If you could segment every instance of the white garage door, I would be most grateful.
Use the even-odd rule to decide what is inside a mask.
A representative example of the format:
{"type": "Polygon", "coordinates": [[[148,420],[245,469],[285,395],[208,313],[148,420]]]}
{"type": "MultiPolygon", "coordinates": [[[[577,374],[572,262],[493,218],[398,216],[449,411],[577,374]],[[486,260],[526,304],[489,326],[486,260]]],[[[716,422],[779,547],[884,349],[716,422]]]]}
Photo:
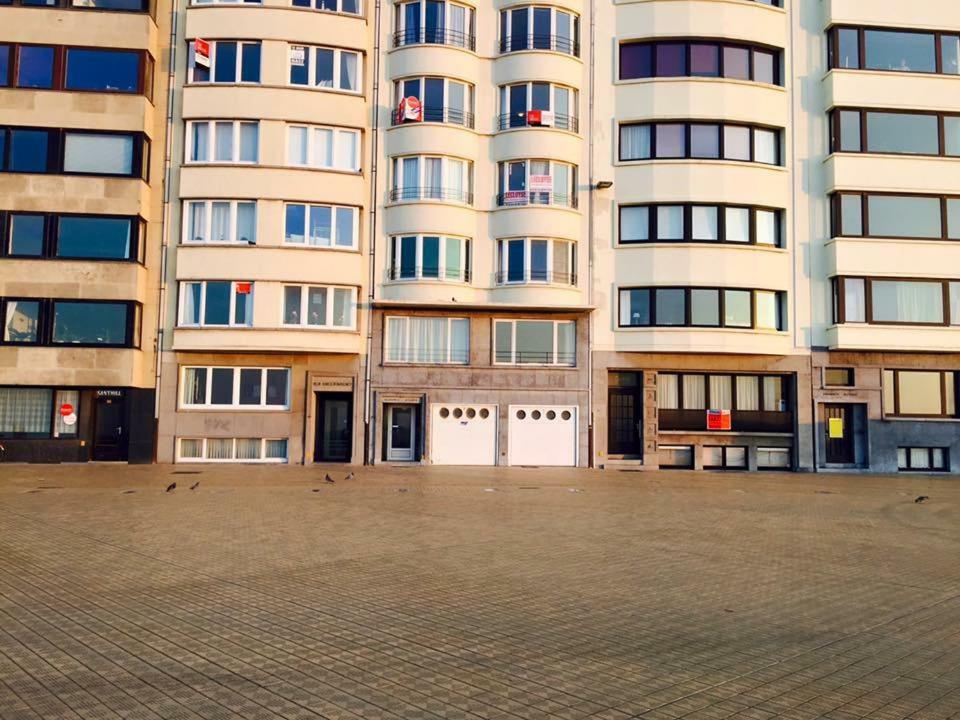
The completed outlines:
{"type": "Polygon", "coordinates": [[[572,406],[510,405],[508,416],[508,465],[575,466],[577,462],[577,406],[572,406]]]}
{"type": "Polygon", "coordinates": [[[495,465],[497,457],[497,405],[471,405],[450,403],[431,404],[430,457],[432,464],[445,465],[495,465]]]}

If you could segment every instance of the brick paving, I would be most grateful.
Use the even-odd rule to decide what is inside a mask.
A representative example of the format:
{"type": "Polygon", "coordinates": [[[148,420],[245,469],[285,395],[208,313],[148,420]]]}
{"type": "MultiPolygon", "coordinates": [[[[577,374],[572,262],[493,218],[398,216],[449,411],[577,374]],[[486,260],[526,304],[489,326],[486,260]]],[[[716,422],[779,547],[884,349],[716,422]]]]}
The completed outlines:
{"type": "Polygon", "coordinates": [[[186,720],[240,718],[366,720],[380,718],[662,720],[688,719],[960,719],[960,480],[943,478],[602,472],[555,470],[359,469],[355,480],[324,484],[321,469],[205,466],[196,474],[172,474],[186,467],[33,466],[0,465],[0,717],[186,720]]]}

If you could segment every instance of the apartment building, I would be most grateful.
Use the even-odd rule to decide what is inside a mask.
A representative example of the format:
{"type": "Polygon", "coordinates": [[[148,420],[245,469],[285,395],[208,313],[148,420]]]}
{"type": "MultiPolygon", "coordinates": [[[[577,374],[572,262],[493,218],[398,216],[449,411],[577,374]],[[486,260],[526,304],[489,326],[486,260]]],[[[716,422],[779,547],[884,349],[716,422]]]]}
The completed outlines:
{"type": "Polygon", "coordinates": [[[141,0],[5,0],[0,3],[0,275],[0,315],[3,319],[0,363],[0,460],[52,462],[114,461],[151,462],[154,456],[154,390],[158,372],[155,353],[162,203],[161,193],[166,102],[163,54],[169,32],[169,7],[141,0]]]}

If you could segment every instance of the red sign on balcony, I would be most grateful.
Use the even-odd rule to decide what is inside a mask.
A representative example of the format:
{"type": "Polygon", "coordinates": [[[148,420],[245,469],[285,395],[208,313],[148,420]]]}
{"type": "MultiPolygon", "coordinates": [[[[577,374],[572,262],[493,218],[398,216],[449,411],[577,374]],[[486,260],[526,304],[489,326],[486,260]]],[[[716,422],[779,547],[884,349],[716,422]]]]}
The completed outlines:
{"type": "Polygon", "coordinates": [[[194,39],[194,64],[208,69],[211,67],[210,60],[210,46],[209,41],[199,38],[194,39]]]}
{"type": "Polygon", "coordinates": [[[718,431],[731,430],[731,414],[729,410],[707,410],[707,430],[718,431]]]}
{"type": "Polygon", "coordinates": [[[399,105],[397,115],[399,122],[418,122],[423,120],[423,110],[421,101],[413,96],[401,98],[399,105]]]}

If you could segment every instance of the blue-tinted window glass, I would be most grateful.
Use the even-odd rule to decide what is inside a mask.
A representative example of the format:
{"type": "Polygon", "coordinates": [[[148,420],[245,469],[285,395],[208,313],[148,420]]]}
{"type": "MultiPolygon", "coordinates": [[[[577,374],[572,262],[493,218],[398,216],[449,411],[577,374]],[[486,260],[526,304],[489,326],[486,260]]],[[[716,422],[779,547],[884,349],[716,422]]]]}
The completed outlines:
{"type": "Polygon", "coordinates": [[[866,30],[864,34],[866,67],[870,69],[891,70],[910,72],[936,72],[936,46],[935,35],[927,33],[914,33],[894,31],[866,30]]]}
{"type": "Polygon", "coordinates": [[[19,61],[16,86],[24,88],[49,88],[53,87],[54,61],[55,52],[53,47],[39,46],[20,46],[19,51],[19,61]]]}
{"type": "Polygon", "coordinates": [[[236,81],[237,47],[237,42],[230,42],[218,41],[215,46],[215,61],[214,82],[232,83],[236,81]]]}
{"type": "Polygon", "coordinates": [[[411,278],[416,277],[416,237],[401,237],[400,262],[400,278],[411,278]]]}
{"type": "Polygon", "coordinates": [[[646,78],[653,76],[653,46],[646,44],[625,44],[620,46],[620,79],[646,78]]]}
{"type": "Polygon", "coordinates": [[[515,51],[527,49],[528,45],[528,8],[515,9],[511,13],[511,29],[510,50],[515,51]]]}
{"type": "Polygon", "coordinates": [[[242,48],[241,67],[241,82],[252,82],[256,83],[260,82],[261,50],[260,43],[244,44],[242,48]]]}
{"type": "Polygon", "coordinates": [[[123,303],[56,302],[54,312],[53,342],[69,344],[109,344],[116,345],[125,344],[128,306],[123,303]]]}
{"type": "Polygon", "coordinates": [[[686,46],[682,44],[670,44],[664,43],[656,46],[656,72],[658,77],[665,77],[684,76],[687,74],[686,51],[686,46]]]}
{"type": "Polygon", "coordinates": [[[11,49],[9,45],[0,45],[0,86],[5,86],[9,85],[10,55],[11,49]]]}
{"type": "Polygon", "coordinates": [[[231,368],[213,368],[211,375],[211,404],[220,405],[229,405],[233,403],[234,370],[231,368]]]}
{"type": "Polygon", "coordinates": [[[203,324],[208,325],[229,325],[231,282],[207,282],[206,287],[206,297],[203,324]]]}
{"type": "Polygon", "coordinates": [[[304,243],[305,221],[306,209],[305,205],[291,204],[286,206],[285,235],[285,242],[290,243],[304,243]]]}
{"type": "Polygon", "coordinates": [[[64,257],[103,259],[129,259],[131,249],[131,220],[122,218],[74,217],[65,216],[59,219],[59,225],[57,243],[57,255],[64,257]]]}
{"type": "Polygon", "coordinates": [[[7,137],[8,133],[5,129],[0,128],[0,170],[7,169],[5,162],[5,153],[7,141],[7,137]]]}
{"type": "Polygon", "coordinates": [[[524,240],[514,240],[507,243],[508,254],[507,259],[507,278],[508,282],[520,282],[524,280],[525,260],[524,240]]]}
{"type": "Polygon", "coordinates": [[[621,324],[633,326],[645,326],[650,325],[650,291],[646,289],[636,289],[629,291],[628,299],[629,305],[626,313],[621,313],[621,324]]]}
{"type": "Polygon", "coordinates": [[[6,304],[6,312],[4,320],[3,341],[8,342],[27,342],[34,343],[38,341],[39,335],[40,302],[33,300],[8,300],[6,304]]]}
{"type": "Polygon", "coordinates": [[[139,52],[69,48],[67,54],[65,87],[71,90],[94,90],[129,93],[138,92],[141,56],[139,52]]]}
{"type": "Polygon", "coordinates": [[[440,238],[435,236],[424,236],[422,243],[422,277],[435,278],[439,277],[439,250],[440,238]]]}
{"type": "Polygon", "coordinates": [[[290,76],[289,80],[291,84],[302,85],[309,85],[309,75],[311,56],[309,49],[302,46],[291,46],[291,56],[296,52],[297,54],[302,53],[303,57],[295,63],[291,57],[290,66],[290,76]]]}
{"type": "Polygon", "coordinates": [[[10,130],[10,151],[9,170],[19,172],[47,172],[47,156],[48,132],[43,130],[10,130]]]}
{"type": "Polygon", "coordinates": [[[8,250],[11,255],[40,257],[43,252],[44,225],[44,215],[26,215],[16,214],[10,216],[10,234],[8,250]]]}

